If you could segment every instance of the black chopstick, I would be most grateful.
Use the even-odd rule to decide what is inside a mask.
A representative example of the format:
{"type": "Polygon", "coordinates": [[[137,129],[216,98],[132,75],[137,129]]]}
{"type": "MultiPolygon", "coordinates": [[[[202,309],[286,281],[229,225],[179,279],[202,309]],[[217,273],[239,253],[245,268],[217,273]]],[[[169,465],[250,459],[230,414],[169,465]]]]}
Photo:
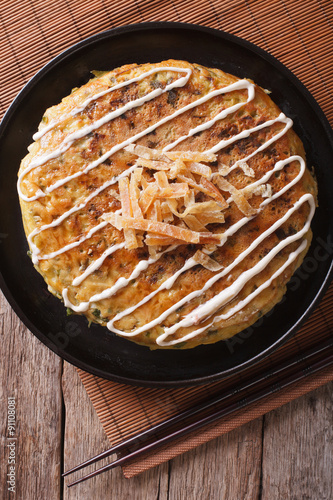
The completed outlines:
{"type": "MultiPolygon", "coordinates": [[[[63,474],[64,476],[82,468],[110,455],[140,444],[147,441],[148,439],[187,418],[195,416],[199,412],[206,410],[216,405],[231,395],[238,393],[258,383],[282,372],[303,361],[307,361],[333,346],[333,341],[329,340],[321,344],[301,355],[297,355],[286,362],[258,377],[236,388],[221,395],[216,396],[157,425],[132,437],[121,443],[84,462],[63,474]]],[[[197,429],[249,404],[259,400],[271,393],[281,389],[329,365],[333,362],[333,355],[315,363],[311,366],[302,368],[292,375],[286,378],[278,384],[274,384],[274,388],[268,386],[251,396],[243,398],[238,402],[216,411],[211,414],[173,432],[131,452],[111,463],[99,469],[68,485],[71,486],[103,472],[124,464],[142,454],[166,443],[189,432],[197,429]]]]}

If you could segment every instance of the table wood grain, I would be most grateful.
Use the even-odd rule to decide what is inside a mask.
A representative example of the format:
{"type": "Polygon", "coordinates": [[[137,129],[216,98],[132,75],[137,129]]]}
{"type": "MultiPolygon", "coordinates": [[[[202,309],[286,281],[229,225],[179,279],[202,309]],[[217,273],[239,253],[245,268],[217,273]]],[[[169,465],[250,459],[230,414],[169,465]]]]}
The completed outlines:
{"type": "Polygon", "coordinates": [[[0,301],[1,345],[0,388],[1,411],[0,498],[4,500],[15,498],[21,500],[201,500],[273,500],[288,499],[331,500],[333,496],[333,417],[332,382],[286,405],[231,432],[132,479],[125,479],[120,469],[113,470],[70,489],[66,487],[69,479],[61,480],[61,472],[108,447],[109,443],[75,368],[55,355],[34,337],[19,320],[1,294],[0,301]],[[13,438],[8,435],[8,398],[15,398],[16,426],[13,438]],[[14,456],[15,460],[15,493],[8,490],[10,482],[8,458],[14,456]]]}

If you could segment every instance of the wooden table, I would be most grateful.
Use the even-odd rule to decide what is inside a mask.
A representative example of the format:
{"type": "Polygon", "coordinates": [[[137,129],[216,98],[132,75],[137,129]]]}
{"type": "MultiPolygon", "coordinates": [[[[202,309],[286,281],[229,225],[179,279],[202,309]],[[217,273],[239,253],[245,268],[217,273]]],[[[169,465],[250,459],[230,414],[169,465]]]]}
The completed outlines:
{"type": "Polygon", "coordinates": [[[224,436],[130,480],[124,479],[121,470],[116,469],[70,489],[61,479],[61,472],[108,447],[109,443],[75,368],[62,360],[37,340],[24,326],[1,295],[0,309],[1,327],[1,459],[1,499],[38,500],[105,500],[222,500],[281,500],[290,499],[329,500],[333,498],[333,421],[333,382],[224,436]],[[8,413],[15,405],[15,425],[11,437],[8,425],[8,413]],[[8,491],[10,478],[15,482],[15,493],[8,491]],[[8,459],[15,459],[14,470],[9,469],[8,459]]]}

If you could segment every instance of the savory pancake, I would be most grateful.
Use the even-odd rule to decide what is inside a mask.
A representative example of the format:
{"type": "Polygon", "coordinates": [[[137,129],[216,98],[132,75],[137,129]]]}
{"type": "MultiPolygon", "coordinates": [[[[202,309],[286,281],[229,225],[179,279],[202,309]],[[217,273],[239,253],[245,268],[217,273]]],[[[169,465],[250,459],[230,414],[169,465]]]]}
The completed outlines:
{"type": "Polygon", "coordinates": [[[25,231],[28,239],[32,261],[47,283],[49,290],[63,301],[69,312],[84,314],[90,322],[98,322],[117,334],[151,348],[190,348],[228,338],[246,328],[275,306],[286,292],[286,285],[306,254],[312,236],[310,225],[316,205],[316,182],[306,166],[303,145],[292,129],[292,121],[282,113],[265,91],[251,81],[185,61],[168,60],[157,64],[127,65],[105,73],[100,72],[91,80],[45,112],[28,154],[22,161],[19,173],[18,187],[25,231]]]}

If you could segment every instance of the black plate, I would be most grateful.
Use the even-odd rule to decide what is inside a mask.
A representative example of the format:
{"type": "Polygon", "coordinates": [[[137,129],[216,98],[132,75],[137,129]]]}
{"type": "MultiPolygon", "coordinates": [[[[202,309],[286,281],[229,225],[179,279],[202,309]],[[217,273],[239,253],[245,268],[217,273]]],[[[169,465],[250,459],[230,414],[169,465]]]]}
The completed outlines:
{"type": "Polygon", "coordinates": [[[193,384],[213,381],[245,368],[273,351],[297,330],[330,282],[332,271],[333,178],[332,173],[333,144],[331,130],[320,108],[302,84],[280,63],[267,53],[246,41],[222,32],[198,26],[175,23],[150,23],[123,27],[96,35],[72,47],[46,65],[27,85],[15,100],[3,120],[0,132],[0,183],[1,189],[0,212],[0,264],[2,289],[13,308],[25,324],[40,340],[64,359],[93,374],[120,382],[141,385],[166,386],[193,384]],[[319,185],[319,206],[313,222],[314,240],[303,266],[291,282],[285,300],[268,315],[251,328],[228,341],[184,351],[153,351],[113,335],[105,328],[93,324],[89,330],[85,317],[67,316],[62,303],[47,292],[45,284],[33,267],[27,255],[27,245],[21,222],[21,218],[16,189],[16,177],[20,162],[46,108],[57,103],[75,87],[85,83],[90,77],[90,70],[109,70],[126,63],[156,62],[168,58],[183,59],[210,67],[217,67],[241,77],[249,77],[262,86],[272,91],[271,97],[287,115],[294,120],[294,128],[304,142],[309,164],[315,167],[319,185]]]}

